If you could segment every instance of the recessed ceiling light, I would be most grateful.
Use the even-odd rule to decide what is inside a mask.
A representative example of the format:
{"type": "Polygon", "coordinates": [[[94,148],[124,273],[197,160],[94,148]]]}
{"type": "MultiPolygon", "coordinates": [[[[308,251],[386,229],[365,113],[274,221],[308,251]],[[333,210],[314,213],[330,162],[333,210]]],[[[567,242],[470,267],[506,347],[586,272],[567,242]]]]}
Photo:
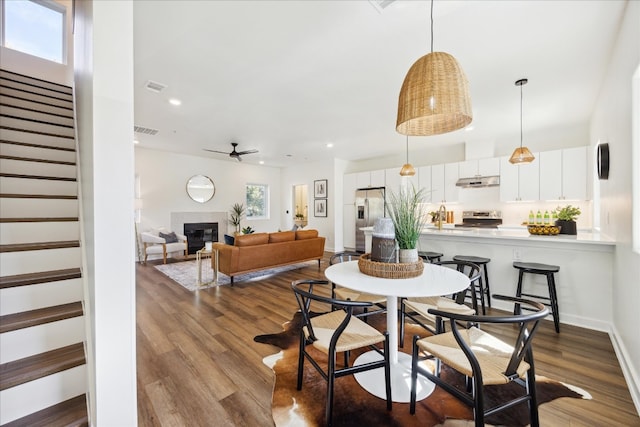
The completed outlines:
{"type": "Polygon", "coordinates": [[[468,131],[466,132],[474,130],[474,126],[468,126],[465,129],[465,131],[468,131]]]}
{"type": "Polygon", "coordinates": [[[139,141],[134,139],[133,142],[135,144],[139,144],[139,141]]]}
{"type": "Polygon", "coordinates": [[[173,98],[171,98],[170,100],[169,98],[169,103],[175,106],[177,106],[181,105],[181,101],[177,99],[173,98]]]}
{"type": "Polygon", "coordinates": [[[264,161],[260,160],[259,163],[259,164],[263,165],[261,164],[264,164],[264,161]]]}
{"type": "Polygon", "coordinates": [[[329,148],[331,148],[335,145],[332,143],[327,143],[327,145],[325,145],[329,148]]]}

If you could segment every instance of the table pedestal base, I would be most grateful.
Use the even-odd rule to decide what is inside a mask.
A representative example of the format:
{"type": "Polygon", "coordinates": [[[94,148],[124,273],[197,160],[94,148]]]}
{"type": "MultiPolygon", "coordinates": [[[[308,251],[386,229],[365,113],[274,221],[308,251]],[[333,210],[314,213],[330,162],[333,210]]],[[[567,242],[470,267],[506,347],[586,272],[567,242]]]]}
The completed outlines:
{"type": "MultiPolygon", "coordinates": [[[[391,375],[391,385],[392,401],[406,403],[410,402],[411,378],[411,356],[405,353],[398,353],[398,363],[392,363],[390,367],[391,375]]],[[[380,368],[354,374],[356,381],[366,390],[377,397],[382,399],[386,399],[384,375],[384,368],[380,368]]],[[[435,384],[424,377],[418,375],[417,384],[417,394],[416,399],[421,400],[429,396],[435,388],[435,384]]],[[[374,351],[369,351],[359,356],[355,361],[354,366],[372,362],[383,359],[381,355],[374,351]]]]}

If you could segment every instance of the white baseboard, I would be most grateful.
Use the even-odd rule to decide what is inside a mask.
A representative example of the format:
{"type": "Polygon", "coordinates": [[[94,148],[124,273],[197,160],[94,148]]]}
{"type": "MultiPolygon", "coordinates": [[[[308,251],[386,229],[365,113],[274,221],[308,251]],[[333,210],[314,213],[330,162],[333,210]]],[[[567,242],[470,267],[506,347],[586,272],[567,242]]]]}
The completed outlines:
{"type": "Polygon", "coordinates": [[[640,378],[633,365],[631,362],[632,360],[628,353],[624,344],[619,338],[615,325],[611,325],[609,333],[613,347],[620,365],[630,393],[637,412],[640,416],[640,378]]]}

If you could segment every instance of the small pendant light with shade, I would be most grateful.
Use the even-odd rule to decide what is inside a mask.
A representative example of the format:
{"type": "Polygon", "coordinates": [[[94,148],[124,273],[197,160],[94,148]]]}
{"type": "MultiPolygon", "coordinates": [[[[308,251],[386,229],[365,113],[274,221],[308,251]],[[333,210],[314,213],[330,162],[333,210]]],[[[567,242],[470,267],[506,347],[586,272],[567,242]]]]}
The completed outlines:
{"type": "Polygon", "coordinates": [[[415,174],[415,170],[413,166],[409,163],[408,154],[408,136],[407,134],[406,141],[406,162],[402,167],[400,171],[400,175],[403,176],[414,176],[415,174]]]}
{"type": "Polygon", "coordinates": [[[515,149],[509,160],[510,163],[515,164],[530,163],[536,158],[527,147],[523,147],[523,138],[522,121],[523,123],[522,115],[522,101],[523,97],[522,92],[522,86],[528,83],[528,79],[524,78],[516,81],[515,85],[520,87],[521,96],[520,99],[520,147],[515,149]]]}

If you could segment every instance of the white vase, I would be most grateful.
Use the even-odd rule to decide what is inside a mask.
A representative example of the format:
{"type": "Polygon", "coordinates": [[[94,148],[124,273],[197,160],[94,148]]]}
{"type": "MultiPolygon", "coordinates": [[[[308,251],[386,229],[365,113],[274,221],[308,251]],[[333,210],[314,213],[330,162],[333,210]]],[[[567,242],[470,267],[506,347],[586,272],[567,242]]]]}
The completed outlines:
{"type": "Polygon", "coordinates": [[[400,249],[399,252],[399,262],[402,263],[411,263],[415,262],[419,259],[417,247],[412,249],[400,249]]]}

